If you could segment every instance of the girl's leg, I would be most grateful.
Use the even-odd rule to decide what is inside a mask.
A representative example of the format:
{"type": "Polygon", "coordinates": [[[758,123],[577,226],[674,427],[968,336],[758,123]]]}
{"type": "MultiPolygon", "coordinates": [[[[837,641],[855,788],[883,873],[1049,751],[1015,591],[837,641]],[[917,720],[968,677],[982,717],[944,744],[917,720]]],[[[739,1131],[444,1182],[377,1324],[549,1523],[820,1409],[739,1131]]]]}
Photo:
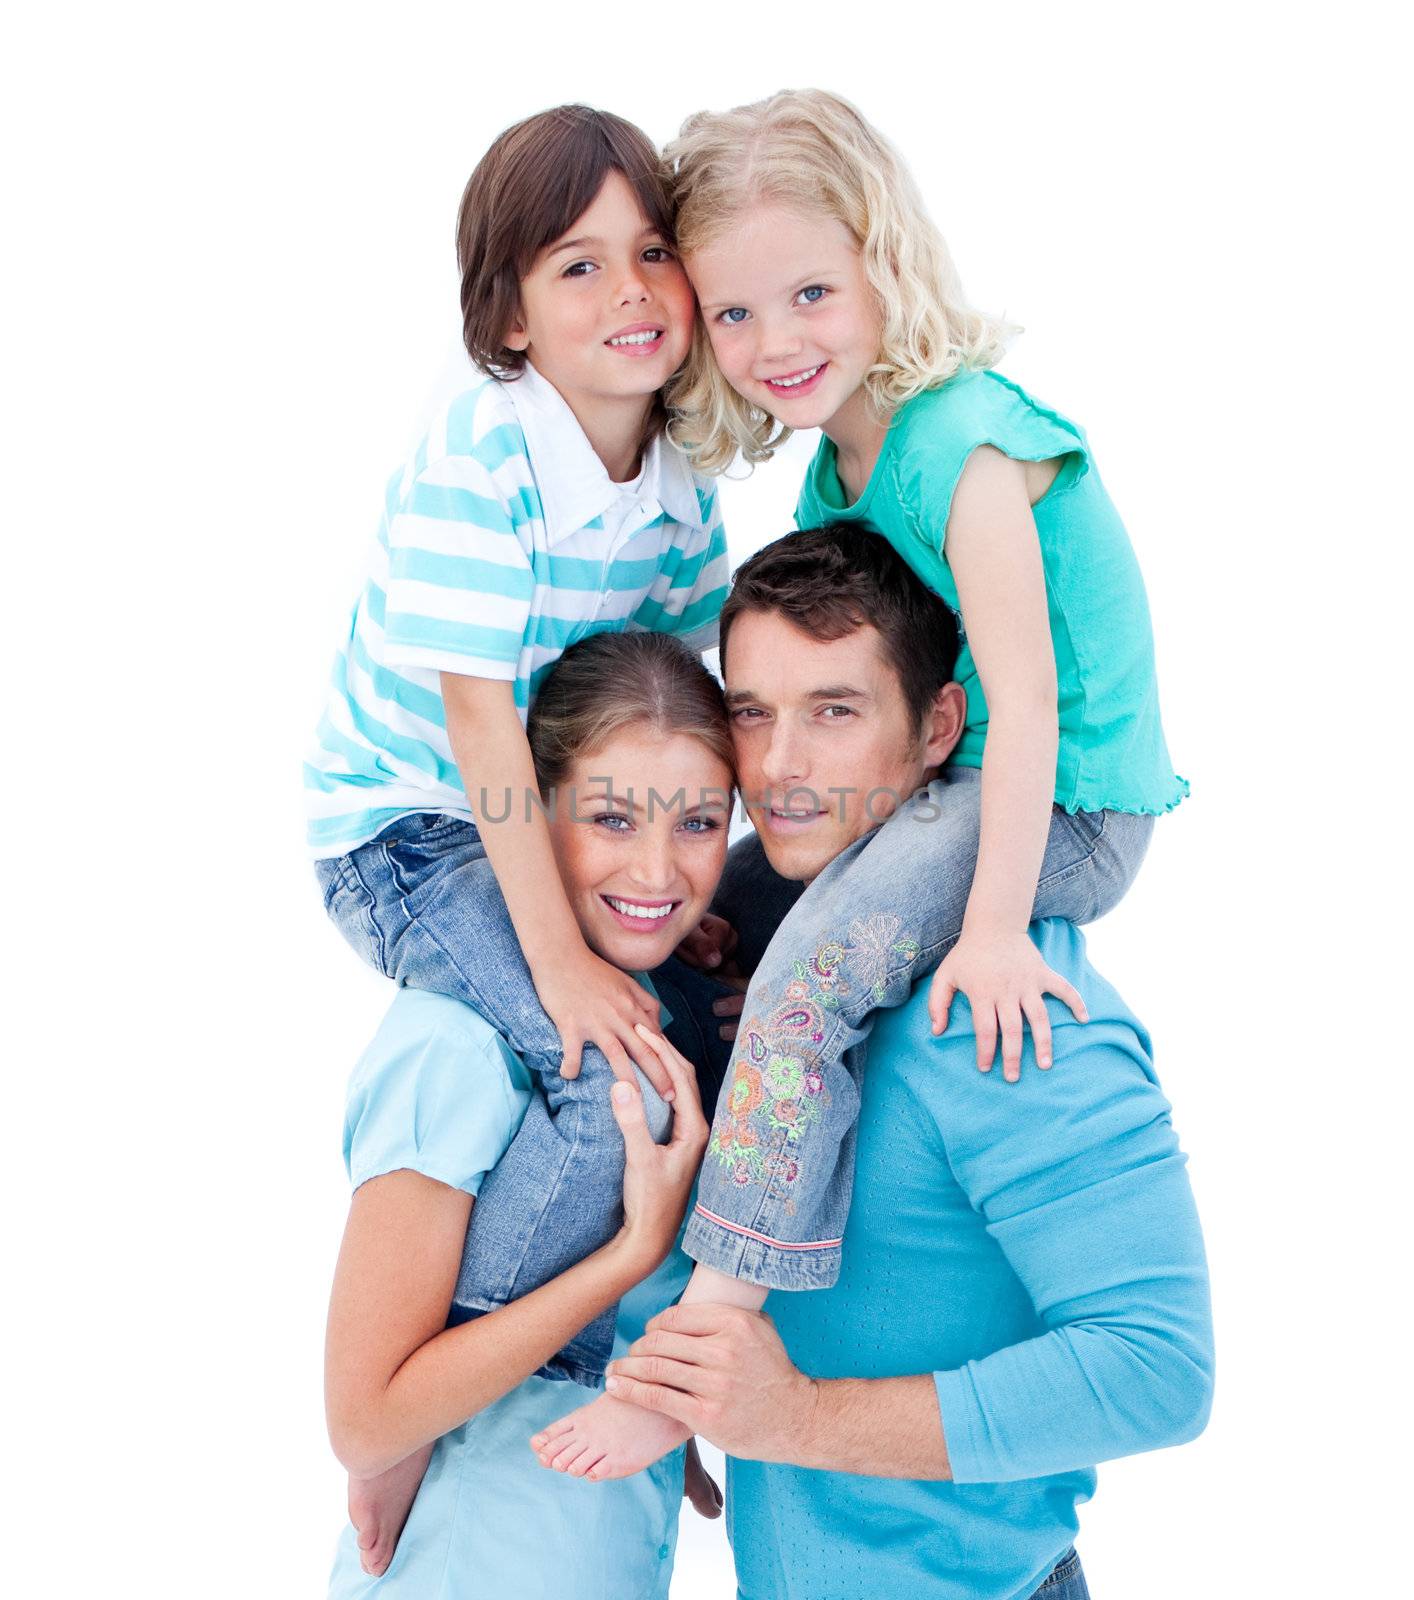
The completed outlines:
{"type": "MultiPolygon", "coordinates": [[[[950,768],[900,814],[837,857],[787,916],[754,977],[738,1035],[733,1076],[722,1092],[684,1249],[699,1262],[682,1299],[760,1308],[769,1287],[810,1288],[833,1283],[852,1185],[857,1087],[847,1056],[867,1037],[875,1011],[906,1000],[916,979],[939,961],[958,936],[975,866],[980,827],[980,773],[950,768]],[[767,1238],[762,1222],[781,1235],[767,1238]]],[[[1071,816],[1056,808],[1038,887],[1038,915],[1069,915],[1088,921],[1110,907],[1136,869],[1148,836],[1143,819],[1071,816]]],[[[531,1441],[543,1466],[596,1480],[627,1476],[650,1464],[686,1436],[662,1417],[605,1395],[563,1417],[531,1441]]]]}
{"type": "MultiPolygon", "coordinates": [[[[764,1288],[805,1289],[833,1284],[852,1187],[853,1128],[858,1106],[857,1069],[875,1012],[906,1001],[917,979],[937,964],[959,936],[976,863],[980,831],[980,772],[969,768],[950,768],[884,824],[849,847],[823,871],[787,917],[753,977],[739,1029],[731,1072],[718,1104],[696,1203],[683,1246],[702,1266],[764,1288]]],[[[1097,814],[1071,815],[1055,809],[1033,914],[1088,922],[1112,907],[1137,871],[1153,819],[1097,814]]],[[[711,1279],[688,1293],[706,1299],[711,1279]]]]}
{"type": "MultiPolygon", "coordinates": [[[[612,1069],[597,1047],[585,1046],[578,1079],[560,1078],[560,1038],[540,1003],[490,862],[474,826],[452,819],[421,815],[404,818],[325,874],[327,906],[343,931],[383,973],[408,986],[443,993],[467,1002],[497,1029],[538,1076],[543,1094],[534,1096],[513,1144],[482,1186],[472,1218],[450,1320],[465,1321],[518,1298],[582,1259],[613,1236],[621,1220],[623,1144],[609,1104],[612,1069]]],[[[612,1347],[615,1313],[609,1310],[586,1329],[543,1372],[597,1386],[612,1347]]],[[[639,1081],[650,1131],[661,1139],[670,1127],[670,1111],[640,1072],[639,1081]]]]}

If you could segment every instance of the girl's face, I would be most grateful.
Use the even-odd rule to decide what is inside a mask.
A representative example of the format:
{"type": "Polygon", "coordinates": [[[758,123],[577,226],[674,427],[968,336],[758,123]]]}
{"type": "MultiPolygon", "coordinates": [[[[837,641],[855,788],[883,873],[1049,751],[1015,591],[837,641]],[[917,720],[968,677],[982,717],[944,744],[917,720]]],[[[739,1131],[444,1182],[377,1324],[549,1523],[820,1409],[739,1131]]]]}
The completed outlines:
{"type": "Polygon", "coordinates": [[[569,902],[589,948],[622,970],[645,971],[663,962],[706,912],[725,862],[733,774],[725,763],[699,740],[687,734],[662,735],[644,726],[623,730],[595,752],[581,756],[556,798],[550,817],[551,841],[569,902]]]}
{"type": "Polygon", "coordinates": [[[593,202],[563,237],[542,250],[520,285],[521,309],[504,342],[511,349],[524,350],[539,372],[555,386],[583,423],[585,406],[592,413],[630,401],[638,403],[662,387],[683,362],[691,339],[694,308],[692,291],[676,252],[644,214],[628,182],[619,172],[610,172],[593,202]]]}
{"type": "Polygon", "coordinates": [[[829,433],[832,421],[859,395],[863,379],[878,357],[883,332],[878,306],[864,271],[860,251],[848,229],[833,217],[774,207],[750,210],[733,228],[686,260],[716,360],[728,382],[744,398],[794,430],[821,426],[829,433]]]}

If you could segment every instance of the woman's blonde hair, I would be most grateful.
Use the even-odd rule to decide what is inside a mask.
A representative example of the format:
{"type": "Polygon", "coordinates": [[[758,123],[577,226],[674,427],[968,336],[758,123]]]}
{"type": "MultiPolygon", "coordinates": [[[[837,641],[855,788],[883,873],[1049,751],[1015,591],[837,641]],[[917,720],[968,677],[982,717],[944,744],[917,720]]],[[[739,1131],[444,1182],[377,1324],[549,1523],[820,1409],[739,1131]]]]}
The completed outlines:
{"type": "MultiPolygon", "coordinates": [[[[918,189],[896,152],[847,101],[824,90],[786,90],[754,104],[723,113],[700,112],[687,120],[664,154],[674,172],[678,246],[689,256],[718,238],[749,206],[768,204],[827,215],[845,225],[860,247],[864,271],[880,305],[882,332],[879,358],[863,379],[869,402],[882,421],[914,395],[943,383],[961,369],[993,366],[1016,328],[967,306],[948,247],[925,211],[918,189]]],[[[703,472],[720,473],[740,454],[751,465],[769,458],[790,434],[771,414],[738,396],[719,371],[700,317],[688,363],[667,391],[670,436],[703,472]]]]}

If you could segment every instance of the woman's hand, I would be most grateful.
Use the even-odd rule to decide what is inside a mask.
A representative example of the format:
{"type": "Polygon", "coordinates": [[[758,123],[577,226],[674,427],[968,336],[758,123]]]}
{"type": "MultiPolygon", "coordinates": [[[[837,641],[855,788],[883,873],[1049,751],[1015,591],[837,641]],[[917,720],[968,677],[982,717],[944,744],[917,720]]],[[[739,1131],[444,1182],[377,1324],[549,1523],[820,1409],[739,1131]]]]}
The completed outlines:
{"type": "Polygon", "coordinates": [[[1024,932],[990,937],[964,933],[932,978],[928,1007],[934,1035],[941,1035],[947,1027],[951,1005],[958,991],[966,995],[972,1011],[979,1071],[991,1071],[1000,1032],[1004,1079],[1014,1083],[1020,1076],[1024,1022],[1030,1026],[1038,1066],[1044,1071],[1052,1065],[1051,1028],[1043,997],[1048,992],[1063,1001],[1082,1024],[1090,1019],[1082,998],[1072,985],[1046,965],[1035,945],[1024,932]]]}
{"type": "Polygon", "coordinates": [[[597,956],[581,940],[578,951],[545,964],[533,974],[538,995],[561,1037],[563,1049],[562,1077],[573,1079],[579,1075],[583,1045],[590,1043],[597,1045],[620,1080],[632,1079],[631,1063],[638,1065],[665,1101],[674,1099],[674,1085],[655,1052],[646,1046],[635,1031],[640,1025],[658,1023],[659,1004],[634,978],[597,956]]]}
{"type": "Polygon", "coordinates": [[[637,1031],[647,1049],[654,1053],[674,1090],[672,1134],[667,1144],[656,1145],[648,1131],[638,1085],[620,1080],[612,1086],[612,1109],[625,1140],[626,1160],[623,1191],[624,1219],[620,1240],[645,1262],[644,1277],[665,1259],[676,1239],[707,1141],[708,1129],[702,1111],[693,1068],[663,1036],[640,1024],[637,1031]]]}

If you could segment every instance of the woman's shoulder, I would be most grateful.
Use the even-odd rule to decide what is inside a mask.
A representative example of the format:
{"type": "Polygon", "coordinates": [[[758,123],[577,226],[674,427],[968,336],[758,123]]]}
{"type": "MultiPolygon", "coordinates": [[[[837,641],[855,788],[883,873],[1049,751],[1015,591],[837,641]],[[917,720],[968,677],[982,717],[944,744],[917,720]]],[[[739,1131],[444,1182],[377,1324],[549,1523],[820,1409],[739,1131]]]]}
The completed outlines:
{"type": "Polygon", "coordinates": [[[529,1070],[496,1030],[470,1006],[450,997],[401,988],[349,1080],[344,1127],[344,1156],[353,1187],[392,1170],[407,1168],[473,1193],[519,1127],[532,1088],[529,1070]]]}

